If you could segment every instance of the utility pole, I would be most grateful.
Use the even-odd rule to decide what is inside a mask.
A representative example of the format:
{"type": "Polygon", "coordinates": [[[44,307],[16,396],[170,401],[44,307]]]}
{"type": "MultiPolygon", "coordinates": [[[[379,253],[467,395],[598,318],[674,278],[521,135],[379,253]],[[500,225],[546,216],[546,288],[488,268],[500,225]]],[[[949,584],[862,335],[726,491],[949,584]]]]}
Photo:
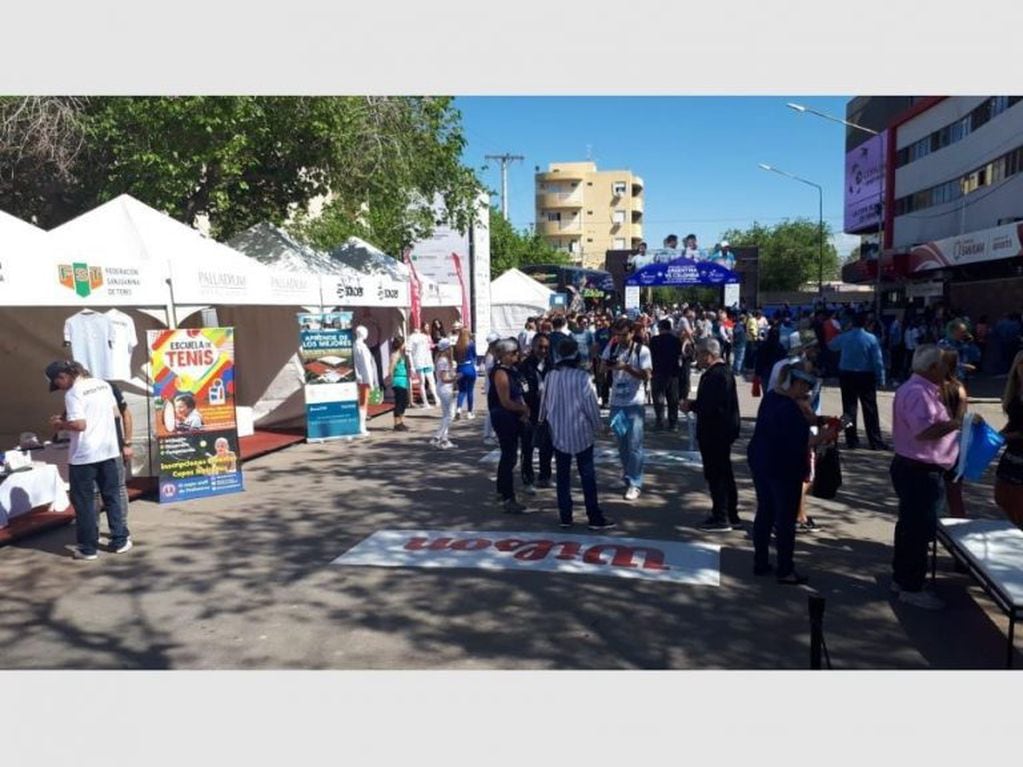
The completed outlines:
{"type": "Polygon", "coordinates": [[[501,164],[501,211],[506,220],[508,219],[508,198],[507,169],[510,162],[524,160],[524,156],[505,153],[500,155],[485,155],[485,159],[490,160],[498,160],[501,164]]]}

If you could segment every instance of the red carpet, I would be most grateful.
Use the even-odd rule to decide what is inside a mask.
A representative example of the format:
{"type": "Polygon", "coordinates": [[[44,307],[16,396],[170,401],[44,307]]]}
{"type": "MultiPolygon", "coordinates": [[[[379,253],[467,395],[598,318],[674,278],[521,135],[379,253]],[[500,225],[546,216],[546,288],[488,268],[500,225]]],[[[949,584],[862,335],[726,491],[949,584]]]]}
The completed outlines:
{"type": "Polygon", "coordinates": [[[68,524],[75,519],[74,509],[70,506],[65,512],[52,512],[37,510],[10,520],[7,526],[0,529],[0,547],[16,540],[41,531],[68,524]]]}

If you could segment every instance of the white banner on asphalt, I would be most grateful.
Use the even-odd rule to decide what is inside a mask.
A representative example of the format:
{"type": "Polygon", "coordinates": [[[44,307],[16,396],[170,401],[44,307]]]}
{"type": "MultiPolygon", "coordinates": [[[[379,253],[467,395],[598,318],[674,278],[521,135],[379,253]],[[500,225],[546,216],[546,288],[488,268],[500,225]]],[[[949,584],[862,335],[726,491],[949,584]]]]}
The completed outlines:
{"type": "Polygon", "coordinates": [[[494,570],[521,570],[606,576],[711,586],[720,586],[719,547],[714,545],[626,538],[603,535],[567,535],[559,533],[441,530],[382,530],[374,533],[334,560],[333,565],[396,567],[456,568],[494,570]]]}

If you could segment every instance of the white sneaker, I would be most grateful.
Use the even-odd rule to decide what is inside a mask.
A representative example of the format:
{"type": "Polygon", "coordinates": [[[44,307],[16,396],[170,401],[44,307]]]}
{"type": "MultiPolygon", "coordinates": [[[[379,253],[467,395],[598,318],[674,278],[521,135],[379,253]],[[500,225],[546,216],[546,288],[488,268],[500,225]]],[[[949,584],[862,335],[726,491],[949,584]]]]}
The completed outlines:
{"type": "Polygon", "coordinates": [[[86,554],[76,545],[66,545],[65,548],[72,553],[73,558],[77,560],[90,561],[98,559],[98,553],[86,554]]]}
{"type": "Polygon", "coordinates": [[[933,610],[940,610],[945,607],[945,603],[940,599],[930,592],[925,591],[913,592],[901,590],[899,597],[900,601],[922,609],[933,610]]]}
{"type": "Polygon", "coordinates": [[[449,440],[445,440],[438,444],[441,449],[451,449],[457,446],[449,440]]]}
{"type": "Polygon", "coordinates": [[[535,496],[537,494],[537,490],[535,486],[531,484],[527,484],[523,486],[524,491],[529,495],[535,496]]]}
{"type": "Polygon", "coordinates": [[[133,548],[133,543],[130,537],[119,548],[112,550],[118,554],[125,553],[129,551],[133,548]]]}
{"type": "Polygon", "coordinates": [[[639,488],[634,486],[630,486],[625,492],[624,497],[625,500],[630,501],[637,500],[641,492],[639,488]]]}
{"type": "Polygon", "coordinates": [[[471,411],[470,411],[466,413],[466,418],[472,420],[476,418],[475,413],[471,411]]]}

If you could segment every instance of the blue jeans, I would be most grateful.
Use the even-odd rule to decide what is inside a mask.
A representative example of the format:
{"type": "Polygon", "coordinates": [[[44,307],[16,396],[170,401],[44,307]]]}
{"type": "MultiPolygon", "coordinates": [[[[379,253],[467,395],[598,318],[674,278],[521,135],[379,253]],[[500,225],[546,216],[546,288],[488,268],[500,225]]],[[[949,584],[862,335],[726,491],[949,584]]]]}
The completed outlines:
{"type": "Polygon", "coordinates": [[[619,411],[623,411],[625,416],[629,421],[629,430],[623,438],[618,438],[619,454],[623,471],[623,477],[627,485],[642,489],[644,454],[643,444],[644,428],[644,405],[632,405],[623,407],[614,406],[610,407],[610,418],[613,420],[619,411]]]}
{"type": "Polygon", "coordinates": [[[69,466],[70,498],[76,512],[76,536],[78,545],[84,554],[96,553],[99,540],[98,516],[94,504],[94,485],[98,485],[107,513],[110,530],[110,542],[112,550],[118,548],[126,542],[129,536],[126,520],[127,510],[122,505],[118,466],[116,457],[96,463],[69,466]]]}
{"type": "Polygon", "coordinates": [[[457,395],[456,410],[460,410],[466,403],[469,412],[474,411],[474,392],[477,376],[473,368],[470,374],[468,367],[459,371],[461,374],[458,379],[457,388],[457,395]]]}
{"type": "MultiPolygon", "coordinates": [[[[575,458],[582,488],[588,521],[592,524],[603,524],[604,517],[598,503],[594,456],[594,447],[592,446],[574,456],[575,458]]],[[[573,455],[555,449],[557,497],[560,521],[567,524],[572,522],[571,476],[570,472],[573,455]]]]}
{"type": "Polygon", "coordinates": [[[736,375],[740,375],[742,372],[747,348],[746,344],[742,344],[733,346],[733,371],[736,375]]]}

